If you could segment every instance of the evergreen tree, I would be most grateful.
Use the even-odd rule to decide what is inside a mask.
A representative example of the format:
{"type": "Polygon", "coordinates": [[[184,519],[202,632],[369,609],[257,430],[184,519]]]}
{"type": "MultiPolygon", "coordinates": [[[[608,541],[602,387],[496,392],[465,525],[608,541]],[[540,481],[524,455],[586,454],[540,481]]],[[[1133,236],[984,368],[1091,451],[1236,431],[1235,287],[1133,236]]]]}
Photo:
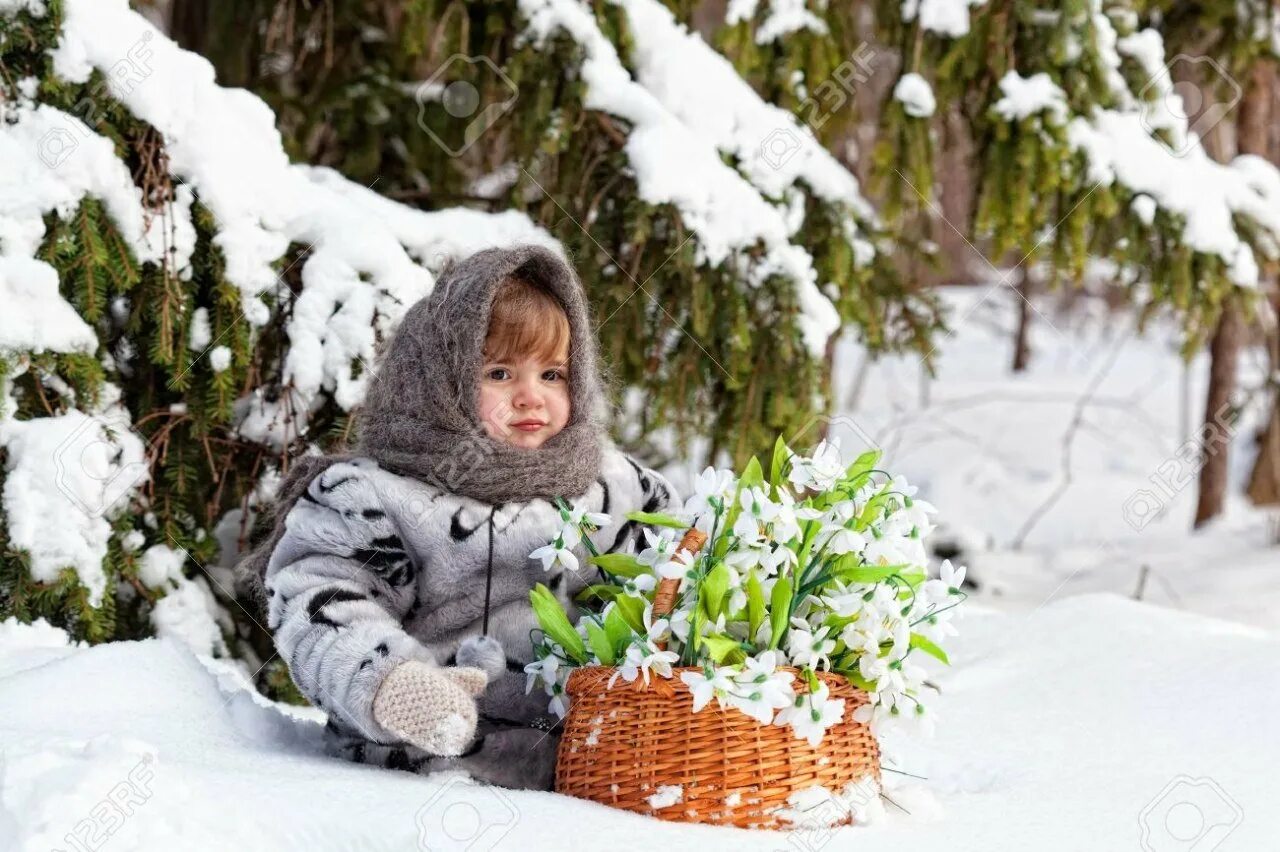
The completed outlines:
{"type": "Polygon", "coordinates": [[[933,297],[897,274],[889,241],[850,173],[817,143],[810,118],[817,109],[839,114],[822,132],[829,136],[850,113],[807,97],[804,80],[835,85],[834,74],[859,70],[849,62],[851,21],[840,3],[811,16],[814,27],[774,27],[776,38],[758,45],[754,36],[769,20],[769,9],[739,7],[717,41],[742,73],[686,26],[696,4],[635,0],[510,0],[494,3],[396,2],[312,4],[272,0],[234,5],[182,0],[175,35],[212,59],[226,83],[251,88],[274,107],[293,158],[326,164],[389,195],[429,209],[463,203],[491,210],[523,210],[569,248],[590,289],[605,354],[621,386],[636,391],[635,428],[619,417],[617,433],[634,450],[658,429],[672,427],[682,453],[693,435],[710,437],[710,457],[724,449],[737,462],[768,448],[777,433],[792,434],[829,404],[825,348],[837,327],[852,327],[873,351],[909,346],[925,354],[939,319],[933,297]],[[493,120],[479,118],[490,105],[497,105],[493,120]]]}

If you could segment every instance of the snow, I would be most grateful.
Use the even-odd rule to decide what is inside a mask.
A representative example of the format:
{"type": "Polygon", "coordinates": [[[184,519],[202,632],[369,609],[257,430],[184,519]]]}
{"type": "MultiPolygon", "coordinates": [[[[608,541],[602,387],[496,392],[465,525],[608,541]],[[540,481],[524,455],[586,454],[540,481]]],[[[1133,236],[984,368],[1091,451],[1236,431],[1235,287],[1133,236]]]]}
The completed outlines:
{"type": "Polygon", "coordinates": [[[660,785],[654,793],[646,798],[647,803],[655,810],[671,806],[683,801],[683,785],[660,785]]]}
{"type": "Polygon", "coordinates": [[[956,38],[968,35],[970,26],[969,7],[984,5],[985,0],[903,0],[901,10],[903,21],[910,22],[918,18],[921,29],[941,35],[956,38]]]}
{"type": "Polygon", "coordinates": [[[852,199],[857,187],[848,171],[831,167],[830,157],[793,118],[757,101],[737,74],[694,34],[687,33],[656,0],[612,0],[630,16],[638,82],[623,65],[613,44],[603,35],[590,9],[572,0],[520,0],[519,9],[528,22],[525,36],[540,45],[559,33],[566,34],[585,49],[581,73],[587,88],[584,105],[620,117],[633,126],[623,147],[636,176],[639,197],[650,204],[672,203],[695,236],[699,263],[714,266],[761,243],[767,254],[748,273],[757,280],[776,273],[795,281],[801,309],[799,320],[806,347],[819,357],[840,321],[831,301],[819,290],[812,258],[804,248],[789,241],[795,227],[784,208],[770,202],[751,179],[782,189],[800,173],[781,172],[797,156],[813,165],[798,164],[813,173],[815,193],[834,192],[852,199]],[[721,159],[722,150],[741,157],[751,181],[721,159]],[[776,184],[758,164],[762,161],[781,173],[776,184]],[[737,121],[751,121],[752,131],[738,135],[737,121]],[[704,86],[688,87],[689,73],[708,83],[704,86]]]}
{"type": "Polygon", "coordinates": [[[187,555],[185,551],[160,544],[148,548],[143,554],[139,563],[138,578],[142,584],[150,588],[166,587],[170,580],[176,581],[182,577],[181,569],[187,555]]]}
{"type": "MultiPolygon", "coordinates": [[[[1131,312],[1107,312],[1100,297],[1083,297],[1074,311],[1057,308],[1056,296],[1036,300],[1031,326],[1031,364],[1024,374],[1009,374],[1010,348],[1021,299],[1009,285],[943,289],[954,333],[938,338],[938,377],[923,380],[917,356],[885,357],[865,367],[863,349],[846,339],[837,347],[834,368],[837,412],[826,421],[847,454],[874,443],[884,449],[886,466],[906,477],[939,508],[941,525],[931,540],[953,539],[964,553],[956,558],[982,586],[977,602],[1025,611],[1052,596],[1097,591],[1129,596],[1144,584],[1144,599],[1206,615],[1274,628],[1280,587],[1273,579],[1279,552],[1268,539],[1277,514],[1249,507],[1242,495],[1255,451],[1251,437],[1264,421],[1261,395],[1252,396],[1234,429],[1229,511],[1218,523],[1191,535],[1197,468],[1185,443],[1200,427],[1208,370],[1208,355],[1198,355],[1185,369],[1176,354],[1182,337],[1175,321],[1157,318],[1143,337],[1136,336],[1131,312]],[[1033,524],[1034,513],[1064,485],[1063,449],[1077,407],[1095,380],[1073,440],[1069,481],[1049,510],[1033,524]]],[[[1239,382],[1243,389],[1258,388],[1268,373],[1264,351],[1248,347],[1242,355],[1239,382]]],[[[685,471],[676,469],[677,488],[685,471]]]]}
{"type": "MultiPolygon", "coordinates": [[[[278,447],[283,438],[305,432],[307,414],[329,393],[348,411],[364,397],[378,336],[388,334],[405,309],[428,292],[443,261],[483,246],[520,241],[550,242],[550,238],[519,212],[493,216],[469,210],[426,214],[377,198],[330,172],[289,164],[268,106],[246,91],[217,87],[209,62],[180,49],[121,0],[68,0],[63,37],[53,55],[55,73],[70,81],[85,81],[95,67],[110,77],[119,66],[122,44],[132,71],[127,85],[112,85],[112,93],[133,113],[164,133],[172,174],[182,181],[175,204],[144,231],[140,194],[108,142],[75,117],[41,106],[21,112],[16,123],[0,130],[0,155],[19,166],[0,177],[0,246],[5,254],[33,254],[44,232],[39,218],[50,208],[68,213],[85,194],[103,198],[113,219],[141,260],[158,258],[162,249],[145,238],[169,232],[176,235],[176,265],[181,275],[195,241],[189,206],[195,192],[213,215],[219,228],[215,241],[226,257],[226,277],[241,290],[243,317],[253,326],[263,326],[271,314],[263,295],[288,296],[287,288],[278,287],[278,262],[293,243],[311,248],[299,265],[303,285],[286,328],[290,343],[284,366],[284,384],[292,386],[290,405],[264,405],[251,391],[238,408],[247,419],[240,426],[242,436],[278,447]],[[52,169],[47,162],[49,132],[75,140],[75,148],[52,169]]],[[[202,350],[209,344],[207,329],[198,320],[189,344],[202,350]]],[[[213,350],[213,367],[220,370],[229,364],[227,350],[213,350]]]]}
{"type": "Polygon", "coordinates": [[[903,109],[910,117],[925,118],[932,116],[936,108],[936,103],[930,84],[919,74],[912,71],[901,76],[893,89],[893,97],[903,104],[903,109]]]}
{"type": "Polygon", "coordinates": [[[128,498],[148,476],[142,443],[129,428],[128,413],[118,406],[112,406],[95,416],[73,409],[61,415],[21,421],[12,419],[0,421],[0,443],[7,451],[2,498],[8,529],[8,547],[28,553],[30,576],[37,581],[54,582],[64,568],[72,568],[88,591],[91,605],[100,605],[107,586],[103,566],[111,534],[111,520],[127,508],[128,498]]]}
{"type": "Polygon", "coordinates": [[[423,777],[323,757],[317,714],[269,703],[248,691],[242,677],[166,638],[78,648],[60,645],[47,626],[0,625],[0,748],[4,756],[0,835],[14,852],[65,846],[68,832],[110,832],[115,846],[134,850],[412,848],[422,834],[444,848],[463,848],[479,834],[487,848],[564,849],[564,825],[585,837],[607,837],[618,851],[677,845],[772,850],[819,836],[835,841],[830,848],[987,850],[994,848],[1078,849],[1085,814],[1090,842],[1098,848],[1129,848],[1144,823],[1156,832],[1194,801],[1211,821],[1232,825],[1237,810],[1246,816],[1231,833],[1232,848],[1265,848],[1279,741],[1253,734],[1267,730],[1280,650],[1275,634],[1099,594],[1051,602],[1029,614],[971,613],[952,668],[940,675],[944,722],[932,742],[887,742],[886,795],[912,813],[876,801],[869,825],[826,830],[802,812],[794,835],[667,822],[550,793],[502,790],[473,784],[455,774],[423,777]],[[1210,674],[1231,689],[1193,688],[1210,674]]]}
{"type": "Polygon", "coordinates": [[[1020,121],[1041,112],[1046,112],[1057,124],[1066,120],[1067,106],[1065,95],[1045,71],[1035,74],[1028,78],[1011,69],[1000,79],[999,86],[1002,96],[993,106],[994,111],[1007,121],[1020,121]]]}
{"type": "Polygon", "coordinates": [[[169,591],[151,608],[150,619],[156,636],[166,639],[171,639],[185,646],[194,653],[206,655],[226,655],[228,650],[216,619],[219,607],[211,591],[203,578],[189,579],[180,576],[173,579],[177,587],[169,591]]]}
{"type": "Polygon", "coordinates": [[[1195,251],[1218,255],[1227,264],[1232,281],[1240,287],[1257,287],[1258,272],[1252,249],[1240,239],[1232,218],[1239,214],[1258,224],[1275,238],[1280,236],[1280,179],[1251,160],[1242,166],[1217,164],[1198,144],[1179,154],[1151,136],[1140,115],[1097,108],[1089,119],[1077,117],[1067,126],[1070,145],[1085,152],[1088,160],[1088,179],[1103,186],[1118,183],[1134,192],[1148,194],[1159,207],[1184,218],[1183,239],[1195,251]]]}
{"type": "Polygon", "coordinates": [[[6,307],[0,314],[0,350],[38,352],[93,353],[99,343],[93,330],[60,294],[55,270],[44,262],[21,256],[0,256],[0,302],[6,307]]]}
{"type": "MultiPolygon", "coordinates": [[[[768,14],[755,32],[755,43],[766,44],[775,42],[783,37],[802,30],[823,34],[828,31],[824,21],[806,8],[806,0],[767,0],[768,14]]],[[[730,0],[726,12],[725,23],[731,26],[740,22],[752,21],[762,0],[730,0]]]]}

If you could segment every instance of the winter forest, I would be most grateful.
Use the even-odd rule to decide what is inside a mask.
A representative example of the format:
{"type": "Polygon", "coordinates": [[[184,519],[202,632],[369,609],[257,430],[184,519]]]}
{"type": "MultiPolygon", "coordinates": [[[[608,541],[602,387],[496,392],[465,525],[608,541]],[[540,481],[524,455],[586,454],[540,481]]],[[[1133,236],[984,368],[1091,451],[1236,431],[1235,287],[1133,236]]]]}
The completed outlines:
{"type": "MultiPolygon", "coordinates": [[[[1266,0],[879,0],[0,0],[0,848],[17,850],[640,849],[1258,850],[1273,848],[1280,684],[1280,316],[1280,6],[1266,0]],[[489,456],[491,415],[458,405],[471,432],[450,431],[449,471],[545,457],[594,422],[605,446],[601,471],[551,470],[548,481],[592,481],[588,491],[486,492],[412,476],[377,453],[392,350],[455,353],[477,315],[486,366],[449,393],[485,400],[498,295],[469,315],[447,293],[477,286],[469,257],[548,259],[507,272],[558,305],[571,341],[556,363],[599,356],[599,406],[568,413],[568,429],[489,456]],[[439,539],[400,487],[459,507],[439,539]],[[544,271],[571,269],[585,297],[586,328],[544,271]],[[510,682],[546,723],[505,718],[498,685],[510,682]],[[342,470],[369,477],[377,506],[341,496],[342,470]],[[407,326],[415,305],[442,305],[425,341],[407,326]],[[369,463],[310,474],[330,454],[369,455],[369,463]],[[305,567],[346,566],[306,592],[305,567]],[[356,756],[333,753],[335,732],[354,732],[356,756]]],[[[503,398],[505,411],[559,391],[579,402],[588,379],[574,365],[561,392],[541,373],[503,398]]]]}

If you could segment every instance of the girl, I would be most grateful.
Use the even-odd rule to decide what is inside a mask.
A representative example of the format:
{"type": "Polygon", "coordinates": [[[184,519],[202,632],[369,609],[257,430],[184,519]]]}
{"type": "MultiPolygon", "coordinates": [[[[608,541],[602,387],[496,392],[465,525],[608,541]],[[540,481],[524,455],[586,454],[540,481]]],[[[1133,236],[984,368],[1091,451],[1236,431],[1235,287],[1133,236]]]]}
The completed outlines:
{"type": "Polygon", "coordinates": [[[273,534],[240,565],[240,587],[264,603],[275,644],[304,696],[329,713],[325,741],[330,752],[353,760],[421,772],[455,768],[500,786],[551,789],[557,740],[545,695],[526,695],[525,665],[533,661],[530,632],[538,626],[527,597],[536,582],[547,584],[575,615],[572,596],[598,578],[581,543],[577,572],[555,565],[548,572],[528,554],[549,541],[563,523],[551,499],[560,496],[582,509],[610,514],[612,522],[590,536],[600,553],[629,549],[641,536],[640,526],[623,518],[630,510],[660,511],[678,502],[669,481],[611,446],[602,425],[604,403],[595,341],[581,284],[563,259],[539,245],[482,251],[444,271],[430,295],[407,310],[360,410],[359,442],[353,455],[300,458],[281,487],[273,534]]]}

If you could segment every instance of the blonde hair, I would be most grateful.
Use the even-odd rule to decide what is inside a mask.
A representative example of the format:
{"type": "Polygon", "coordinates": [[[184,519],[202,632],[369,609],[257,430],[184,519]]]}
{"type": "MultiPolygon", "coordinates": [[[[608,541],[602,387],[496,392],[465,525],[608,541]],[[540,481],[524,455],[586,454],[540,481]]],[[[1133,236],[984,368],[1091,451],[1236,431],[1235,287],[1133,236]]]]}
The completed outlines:
{"type": "Polygon", "coordinates": [[[499,286],[493,299],[483,357],[491,361],[507,361],[528,356],[544,358],[548,360],[567,356],[570,338],[570,327],[567,315],[557,299],[549,291],[526,279],[516,276],[509,276],[499,286]]]}

